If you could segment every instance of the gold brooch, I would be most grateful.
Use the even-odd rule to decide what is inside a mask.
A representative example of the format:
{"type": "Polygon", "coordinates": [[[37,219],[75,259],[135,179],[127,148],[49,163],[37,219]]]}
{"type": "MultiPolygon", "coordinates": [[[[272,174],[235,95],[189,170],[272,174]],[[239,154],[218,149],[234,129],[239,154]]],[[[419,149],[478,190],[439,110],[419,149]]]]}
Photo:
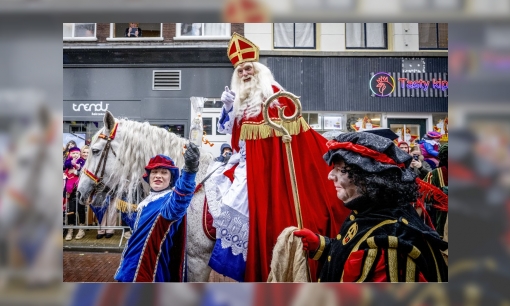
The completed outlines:
{"type": "Polygon", "coordinates": [[[343,245],[347,244],[357,233],[358,229],[358,226],[356,222],[351,225],[342,241],[343,245]]]}

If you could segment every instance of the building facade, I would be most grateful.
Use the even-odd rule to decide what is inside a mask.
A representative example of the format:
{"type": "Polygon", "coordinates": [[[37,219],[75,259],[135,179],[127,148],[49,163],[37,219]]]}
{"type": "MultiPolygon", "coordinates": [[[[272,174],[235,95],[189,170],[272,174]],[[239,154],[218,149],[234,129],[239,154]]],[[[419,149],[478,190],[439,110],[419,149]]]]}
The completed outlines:
{"type": "MultiPolygon", "coordinates": [[[[271,68],[277,81],[286,89],[301,97],[305,118],[312,127],[320,132],[335,131],[353,131],[376,127],[389,127],[401,136],[401,140],[414,141],[420,139],[427,131],[435,129],[447,132],[448,114],[448,24],[426,23],[337,23],[279,24],[254,24],[245,24],[245,36],[261,48],[261,61],[271,68]]],[[[442,139],[447,140],[447,135],[442,139]]]]}
{"type": "Polygon", "coordinates": [[[378,126],[391,128],[400,133],[403,139],[419,139],[429,130],[447,125],[448,99],[448,74],[447,24],[385,23],[310,23],[306,24],[280,23],[237,24],[179,23],[139,23],[130,28],[129,23],[63,24],[64,110],[64,132],[90,139],[101,126],[104,113],[107,109],[117,116],[150,123],[187,137],[193,112],[189,97],[205,97],[207,101],[203,114],[205,130],[214,147],[204,146],[216,155],[221,144],[230,138],[217,132],[216,127],[222,104],[219,100],[224,87],[230,84],[233,68],[226,55],[226,50],[231,34],[237,31],[261,47],[260,60],[272,70],[277,81],[287,90],[301,97],[304,117],[312,127],[320,132],[360,130],[378,126]],[[139,28],[139,36],[125,37],[135,32],[139,28]]]}
{"type": "Polygon", "coordinates": [[[125,37],[129,23],[64,24],[64,47],[63,51],[64,83],[63,103],[64,121],[64,133],[71,133],[78,137],[89,139],[103,126],[102,119],[107,109],[116,117],[145,122],[164,128],[187,138],[193,113],[190,98],[194,96],[206,98],[204,114],[204,127],[209,139],[215,146],[204,146],[215,154],[222,142],[230,141],[227,135],[216,134],[216,124],[221,103],[219,99],[224,87],[230,83],[233,68],[226,55],[226,49],[232,32],[243,33],[244,28],[243,24],[164,24],[138,23],[141,36],[135,37],[125,37]]]}

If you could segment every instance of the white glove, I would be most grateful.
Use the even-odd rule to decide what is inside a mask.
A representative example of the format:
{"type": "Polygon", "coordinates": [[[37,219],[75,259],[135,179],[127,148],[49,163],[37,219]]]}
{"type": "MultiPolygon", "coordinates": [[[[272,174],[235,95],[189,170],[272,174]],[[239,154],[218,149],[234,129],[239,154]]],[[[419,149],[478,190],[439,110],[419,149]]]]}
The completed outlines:
{"type": "Polygon", "coordinates": [[[230,90],[228,86],[226,86],[225,89],[226,90],[222,93],[221,100],[224,104],[227,111],[230,110],[233,104],[235,98],[235,94],[234,92],[230,90]]]}

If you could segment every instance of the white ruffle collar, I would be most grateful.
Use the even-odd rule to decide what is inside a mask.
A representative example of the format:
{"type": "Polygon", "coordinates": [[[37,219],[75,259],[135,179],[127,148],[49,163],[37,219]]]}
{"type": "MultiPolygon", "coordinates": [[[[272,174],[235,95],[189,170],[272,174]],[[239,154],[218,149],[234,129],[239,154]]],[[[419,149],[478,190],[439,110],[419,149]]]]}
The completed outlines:
{"type": "Polygon", "coordinates": [[[168,193],[172,191],[172,189],[167,189],[165,190],[156,192],[152,191],[149,194],[143,201],[138,204],[137,209],[138,210],[139,210],[145,207],[151,202],[156,200],[164,196],[168,193]]]}

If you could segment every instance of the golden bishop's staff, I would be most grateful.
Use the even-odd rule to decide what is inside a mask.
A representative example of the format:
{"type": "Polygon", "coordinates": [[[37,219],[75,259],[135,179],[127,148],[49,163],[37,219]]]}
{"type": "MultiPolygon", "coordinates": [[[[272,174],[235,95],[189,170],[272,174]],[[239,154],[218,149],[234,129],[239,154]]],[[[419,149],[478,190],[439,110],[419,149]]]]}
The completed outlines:
{"type": "MultiPolygon", "coordinates": [[[[292,150],[291,145],[292,137],[288,131],[283,125],[284,122],[291,122],[296,120],[302,115],[302,107],[298,96],[282,90],[267,98],[263,103],[263,116],[266,124],[283,135],[282,140],[285,144],[290,177],[293,195],[295,209],[298,227],[298,229],[303,229],[303,224],[296,178],[292,150]],[[276,108],[278,108],[279,119],[281,120],[281,124],[276,124],[269,116],[269,108],[273,100],[277,99],[280,97],[288,97],[295,105],[295,112],[290,116],[285,116],[284,113],[285,106],[276,108]]],[[[311,280],[311,275],[309,267],[308,260],[306,260],[307,274],[307,278],[310,283],[311,280]]],[[[305,259],[307,255],[304,250],[305,259]]]]}

